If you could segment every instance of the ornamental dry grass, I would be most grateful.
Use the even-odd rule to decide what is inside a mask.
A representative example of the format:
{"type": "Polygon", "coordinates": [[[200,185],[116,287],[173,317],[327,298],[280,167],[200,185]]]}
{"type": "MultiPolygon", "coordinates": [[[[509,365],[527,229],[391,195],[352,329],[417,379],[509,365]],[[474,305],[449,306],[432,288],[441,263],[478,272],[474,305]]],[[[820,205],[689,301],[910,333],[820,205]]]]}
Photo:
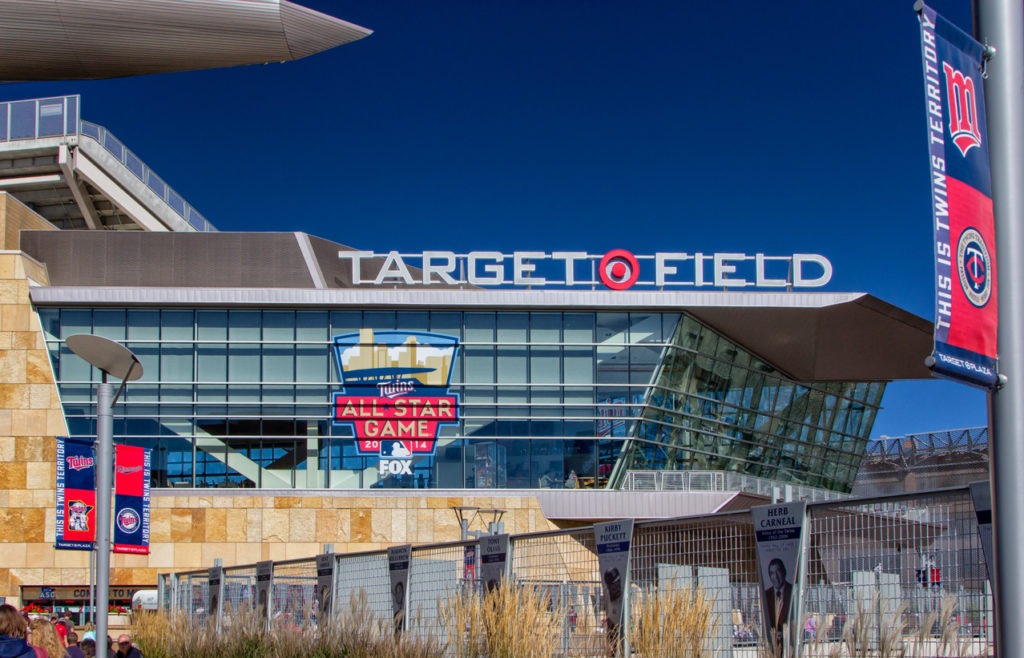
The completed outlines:
{"type": "Polygon", "coordinates": [[[534,588],[507,584],[483,595],[467,592],[454,594],[439,604],[439,615],[452,654],[461,658],[547,658],[558,653],[564,611],[550,606],[550,599],[534,588]]]}
{"type": "Polygon", "coordinates": [[[683,658],[704,658],[716,655],[709,647],[714,629],[711,612],[711,603],[700,589],[693,590],[674,588],[665,588],[651,594],[637,607],[641,621],[631,635],[631,646],[637,655],[646,657],[683,658]]]}
{"type": "Polygon", "coordinates": [[[392,631],[392,621],[380,619],[370,611],[364,592],[351,596],[350,614],[334,616],[331,623],[319,628],[311,625],[298,626],[276,622],[267,630],[250,610],[225,610],[221,630],[217,631],[213,624],[193,624],[183,615],[168,616],[161,613],[146,613],[136,616],[132,625],[133,641],[147,658],[429,658],[445,655],[445,647],[430,635],[408,632],[396,637],[392,631]]]}

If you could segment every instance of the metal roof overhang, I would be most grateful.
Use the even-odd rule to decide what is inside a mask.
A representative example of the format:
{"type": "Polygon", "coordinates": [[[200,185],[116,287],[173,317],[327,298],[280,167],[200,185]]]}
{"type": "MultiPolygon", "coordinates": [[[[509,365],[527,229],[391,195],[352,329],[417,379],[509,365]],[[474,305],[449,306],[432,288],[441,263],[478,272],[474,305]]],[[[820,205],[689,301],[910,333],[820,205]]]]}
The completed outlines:
{"type": "Polygon", "coordinates": [[[798,381],[879,381],[931,378],[923,362],[932,349],[932,323],[865,293],[805,293],[528,290],[394,288],[300,289],[170,287],[38,286],[30,290],[33,303],[46,306],[148,306],[287,307],[420,309],[594,311],[685,311],[798,381]]]}
{"type": "Polygon", "coordinates": [[[373,31],[284,0],[52,0],[46,1],[0,0],[0,81],[25,81],[97,79],[294,60],[363,38],[373,31]]]}

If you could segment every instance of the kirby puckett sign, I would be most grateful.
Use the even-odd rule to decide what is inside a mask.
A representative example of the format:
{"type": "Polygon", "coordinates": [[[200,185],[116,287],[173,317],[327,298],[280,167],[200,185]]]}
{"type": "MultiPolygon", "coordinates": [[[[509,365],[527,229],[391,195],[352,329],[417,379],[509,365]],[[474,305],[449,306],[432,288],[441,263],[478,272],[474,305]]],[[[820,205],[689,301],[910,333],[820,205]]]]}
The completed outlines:
{"type": "Polygon", "coordinates": [[[436,333],[363,329],[359,332],[333,337],[333,349],[344,391],[334,395],[334,424],[351,428],[355,435],[359,454],[380,456],[380,475],[411,474],[410,461],[413,457],[433,455],[440,426],[458,423],[458,396],[450,393],[448,388],[458,346],[456,337],[436,333]]]}

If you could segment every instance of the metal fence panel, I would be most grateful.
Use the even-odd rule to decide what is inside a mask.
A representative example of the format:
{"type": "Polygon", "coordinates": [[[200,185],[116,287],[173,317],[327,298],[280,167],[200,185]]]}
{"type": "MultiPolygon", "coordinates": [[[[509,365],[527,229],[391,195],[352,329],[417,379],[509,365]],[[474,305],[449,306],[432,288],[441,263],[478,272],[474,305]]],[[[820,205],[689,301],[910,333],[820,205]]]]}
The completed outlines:
{"type": "MultiPolygon", "coordinates": [[[[307,560],[275,563],[273,573],[270,616],[272,624],[281,624],[293,627],[297,627],[316,623],[315,614],[314,591],[316,583],[316,568],[315,557],[307,560]]],[[[255,580],[255,567],[252,575],[255,580]]]]}
{"type": "Polygon", "coordinates": [[[384,622],[392,619],[391,594],[387,553],[386,552],[360,554],[349,556],[339,556],[335,573],[335,609],[337,615],[352,615],[354,606],[365,603],[369,611],[377,620],[384,622]]]}

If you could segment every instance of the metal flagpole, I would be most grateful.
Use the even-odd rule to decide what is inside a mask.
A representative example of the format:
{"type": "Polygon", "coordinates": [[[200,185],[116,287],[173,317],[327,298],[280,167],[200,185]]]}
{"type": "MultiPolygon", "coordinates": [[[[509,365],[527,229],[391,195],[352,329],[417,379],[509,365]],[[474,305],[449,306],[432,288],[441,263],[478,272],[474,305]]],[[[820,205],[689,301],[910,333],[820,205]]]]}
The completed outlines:
{"type": "Polygon", "coordinates": [[[96,558],[95,546],[90,552],[89,563],[90,572],[89,577],[89,609],[83,620],[90,621],[95,625],[95,580],[96,558]]]}
{"type": "Polygon", "coordinates": [[[1019,622],[1020,611],[1024,609],[1024,563],[1018,551],[1024,544],[1024,516],[1019,509],[1024,496],[1024,370],[1024,207],[1024,6],[1020,0],[984,0],[976,4],[976,38],[997,50],[988,64],[985,85],[996,242],[999,329],[998,348],[1001,387],[991,394],[990,468],[994,519],[995,557],[996,644],[998,655],[1008,658],[1024,656],[1024,628],[1019,622]]]}

